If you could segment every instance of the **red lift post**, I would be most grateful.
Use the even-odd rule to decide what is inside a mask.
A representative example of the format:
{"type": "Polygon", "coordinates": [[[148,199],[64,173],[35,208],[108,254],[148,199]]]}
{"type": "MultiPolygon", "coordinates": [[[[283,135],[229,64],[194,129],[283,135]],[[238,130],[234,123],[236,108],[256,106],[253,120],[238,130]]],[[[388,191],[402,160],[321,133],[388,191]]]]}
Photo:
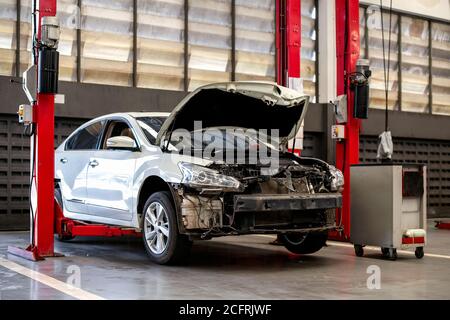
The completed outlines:
{"type": "MultiPolygon", "coordinates": [[[[96,224],[87,224],[65,218],[59,205],[54,199],[54,115],[55,93],[43,93],[38,90],[35,102],[32,107],[33,115],[34,137],[31,138],[32,152],[31,184],[34,191],[30,196],[36,195],[36,199],[31,200],[32,205],[31,244],[25,249],[9,246],[7,252],[34,261],[42,260],[46,257],[62,256],[54,252],[54,235],[55,231],[61,238],[71,238],[75,236],[111,236],[140,235],[133,230],[96,224]]],[[[36,53],[34,63],[39,71],[35,80],[39,83],[39,73],[47,72],[48,66],[44,65],[41,48],[44,46],[41,35],[42,25],[42,18],[48,16],[56,17],[57,7],[57,0],[39,0],[37,9],[33,7],[33,11],[36,16],[36,21],[33,25],[32,33],[36,38],[33,49],[36,53]]],[[[42,82],[47,80],[46,76],[40,78],[42,82]]]]}
{"type": "MultiPolygon", "coordinates": [[[[44,257],[48,257],[55,256],[53,228],[54,222],[54,104],[55,94],[51,93],[41,93],[37,92],[35,104],[33,106],[33,120],[35,127],[35,139],[31,138],[31,151],[35,153],[33,167],[31,170],[31,175],[32,184],[35,188],[36,201],[30,200],[35,203],[33,229],[31,243],[26,249],[11,247],[8,248],[8,252],[21,256],[30,260],[40,260],[44,257]]],[[[56,0],[40,0],[38,3],[38,8],[33,8],[36,15],[36,25],[32,24],[35,29],[31,30],[36,36],[36,42],[39,43],[41,39],[41,24],[43,16],[56,16],[56,0]]],[[[36,49],[37,55],[34,64],[39,66],[39,57],[40,51],[36,49]]]]}
{"type": "Polygon", "coordinates": [[[356,63],[359,58],[360,48],[359,19],[359,0],[336,0],[336,6],[336,72],[337,96],[347,94],[347,121],[345,124],[345,139],[337,142],[336,147],[336,167],[343,172],[345,179],[345,184],[343,192],[343,205],[340,211],[338,209],[337,221],[342,221],[343,230],[343,234],[333,233],[329,236],[334,239],[348,241],[350,238],[350,186],[351,182],[350,177],[350,166],[359,163],[359,137],[361,124],[361,120],[353,117],[354,93],[350,88],[350,83],[349,74],[356,72],[356,63]]]}
{"type": "Polygon", "coordinates": [[[300,79],[300,66],[301,32],[301,0],[276,0],[276,37],[277,59],[277,73],[276,77],[279,84],[285,86],[289,86],[290,79],[300,79]]]}
{"type": "MultiPolygon", "coordinates": [[[[345,179],[345,185],[343,193],[343,208],[337,212],[337,222],[342,221],[343,233],[333,232],[329,235],[332,239],[349,241],[350,236],[350,166],[359,162],[359,139],[361,120],[353,117],[354,92],[350,88],[350,80],[348,75],[356,71],[356,63],[359,58],[360,43],[359,26],[359,0],[335,0],[336,24],[336,62],[337,96],[347,94],[347,121],[345,125],[345,139],[337,142],[336,149],[336,167],[343,172],[345,179]]],[[[276,27],[277,59],[277,83],[289,87],[291,79],[300,77],[301,27],[301,0],[278,0],[276,4],[277,16],[276,27]]]]}
{"type": "MultiPolygon", "coordinates": [[[[300,85],[301,42],[301,0],[276,0],[276,33],[277,71],[276,78],[278,84],[297,90],[300,85]]],[[[294,146],[293,152],[299,155],[301,154],[301,149],[294,146]]]]}

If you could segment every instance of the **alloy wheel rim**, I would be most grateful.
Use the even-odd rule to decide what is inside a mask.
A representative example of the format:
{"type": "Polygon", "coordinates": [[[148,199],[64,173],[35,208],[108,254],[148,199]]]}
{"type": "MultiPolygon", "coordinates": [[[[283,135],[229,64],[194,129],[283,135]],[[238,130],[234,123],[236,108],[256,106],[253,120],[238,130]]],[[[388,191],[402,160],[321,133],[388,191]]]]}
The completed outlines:
{"type": "Polygon", "coordinates": [[[289,234],[285,235],[285,237],[289,243],[290,243],[293,245],[299,245],[305,241],[307,235],[305,234],[289,234]]]}
{"type": "Polygon", "coordinates": [[[152,202],[149,206],[146,211],[145,215],[144,226],[144,233],[147,244],[152,253],[157,254],[161,254],[167,248],[170,234],[169,228],[169,224],[167,212],[161,204],[157,202],[152,202]]]}

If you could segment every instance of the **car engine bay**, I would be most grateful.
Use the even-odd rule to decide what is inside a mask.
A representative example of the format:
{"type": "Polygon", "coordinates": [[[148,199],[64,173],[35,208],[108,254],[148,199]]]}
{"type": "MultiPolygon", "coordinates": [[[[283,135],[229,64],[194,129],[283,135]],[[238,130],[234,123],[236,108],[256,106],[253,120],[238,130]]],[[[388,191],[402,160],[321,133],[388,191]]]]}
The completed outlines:
{"type": "Polygon", "coordinates": [[[175,186],[183,226],[186,234],[199,235],[203,239],[217,236],[258,232],[276,233],[277,232],[321,230],[335,228],[335,207],[340,206],[341,200],[340,193],[336,190],[334,178],[330,171],[331,166],[320,160],[312,158],[301,158],[289,153],[280,154],[279,165],[275,170],[259,164],[230,164],[214,162],[207,167],[223,175],[229,176],[238,180],[240,184],[240,190],[228,190],[220,188],[199,187],[195,188],[181,184],[175,186]],[[318,203],[331,197],[333,201],[329,201],[322,205],[318,203]]]}

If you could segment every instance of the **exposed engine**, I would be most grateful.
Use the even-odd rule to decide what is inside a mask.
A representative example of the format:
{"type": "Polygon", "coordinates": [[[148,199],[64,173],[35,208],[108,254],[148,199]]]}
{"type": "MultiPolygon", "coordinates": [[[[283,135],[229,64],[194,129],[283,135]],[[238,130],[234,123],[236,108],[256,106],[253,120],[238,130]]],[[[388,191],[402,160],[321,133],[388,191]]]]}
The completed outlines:
{"type": "Polygon", "coordinates": [[[328,171],[326,164],[314,159],[300,159],[306,163],[300,163],[296,160],[292,159],[292,155],[280,159],[278,167],[274,169],[266,166],[253,164],[219,164],[215,163],[210,165],[209,168],[216,170],[222,174],[236,178],[245,186],[244,192],[259,193],[274,193],[278,194],[289,193],[310,193],[308,194],[327,192],[331,192],[331,186],[332,178],[328,171]]]}
{"type": "Polygon", "coordinates": [[[303,225],[303,219],[308,222],[309,226],[320,225],[328,219],[327,214],[334,220],[334,210],[329,214],[324,211],[309,210],[301,215],[293,215],[294,211],[277,209],[269,214],[261,212],[255,215],[244,215],[236,214],[236,196],[243,195],[269,196],[274,195],[297,195],[301,194],[306,196],[318,194],[333,193],[332,183],[333,178],[329,171],[329,165],[320,160],[311,158],[299,158],[290,154],[284,154],[279,160],[279,164],[275,169],[264,165],[248,164],[237,164],[213,163],[207,167],[224,175],[233,177],[241,183],[242,187],[240,191],[226,191],[219,189],[199,189],[195,190],[179,189],[181,201],[180,205],[185,228],[192,231],[202,232],[202,238],[213,236],[238,233],[248,229],[246,224],[253,223],[253,229],[257,225],[263,226],[276,224],[280,227],[299,226],[303,225]]]}

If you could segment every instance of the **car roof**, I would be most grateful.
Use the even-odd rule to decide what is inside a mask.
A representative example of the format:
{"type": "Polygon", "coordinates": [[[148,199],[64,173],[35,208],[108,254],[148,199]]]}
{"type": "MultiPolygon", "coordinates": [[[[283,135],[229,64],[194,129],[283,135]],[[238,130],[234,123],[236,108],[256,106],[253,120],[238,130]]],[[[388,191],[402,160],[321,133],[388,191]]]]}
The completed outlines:
{"type": "Polygon", "coordinates": [[[150,112],[143,111],[139,112],[132,112],[122,113],[110,114],[113,115],[128,115],[135,118],[138,117],[168,117],[170,114],[170,112],[150,112]]]}
{"type": "Polygon", "coordinates": [[[112,113],[103,115],[92,119],[84,123],[73,132],[73,133],[77,131],[81,128],[84,128],[98,121],[107,120],[116,117],[120,117],[125,118],[130,117],[134,118],[143,117],[165,117],[167,118],[170,114],[170,112],[147,112],[141,111],[143,112],[132,112],[112,113]]]}

